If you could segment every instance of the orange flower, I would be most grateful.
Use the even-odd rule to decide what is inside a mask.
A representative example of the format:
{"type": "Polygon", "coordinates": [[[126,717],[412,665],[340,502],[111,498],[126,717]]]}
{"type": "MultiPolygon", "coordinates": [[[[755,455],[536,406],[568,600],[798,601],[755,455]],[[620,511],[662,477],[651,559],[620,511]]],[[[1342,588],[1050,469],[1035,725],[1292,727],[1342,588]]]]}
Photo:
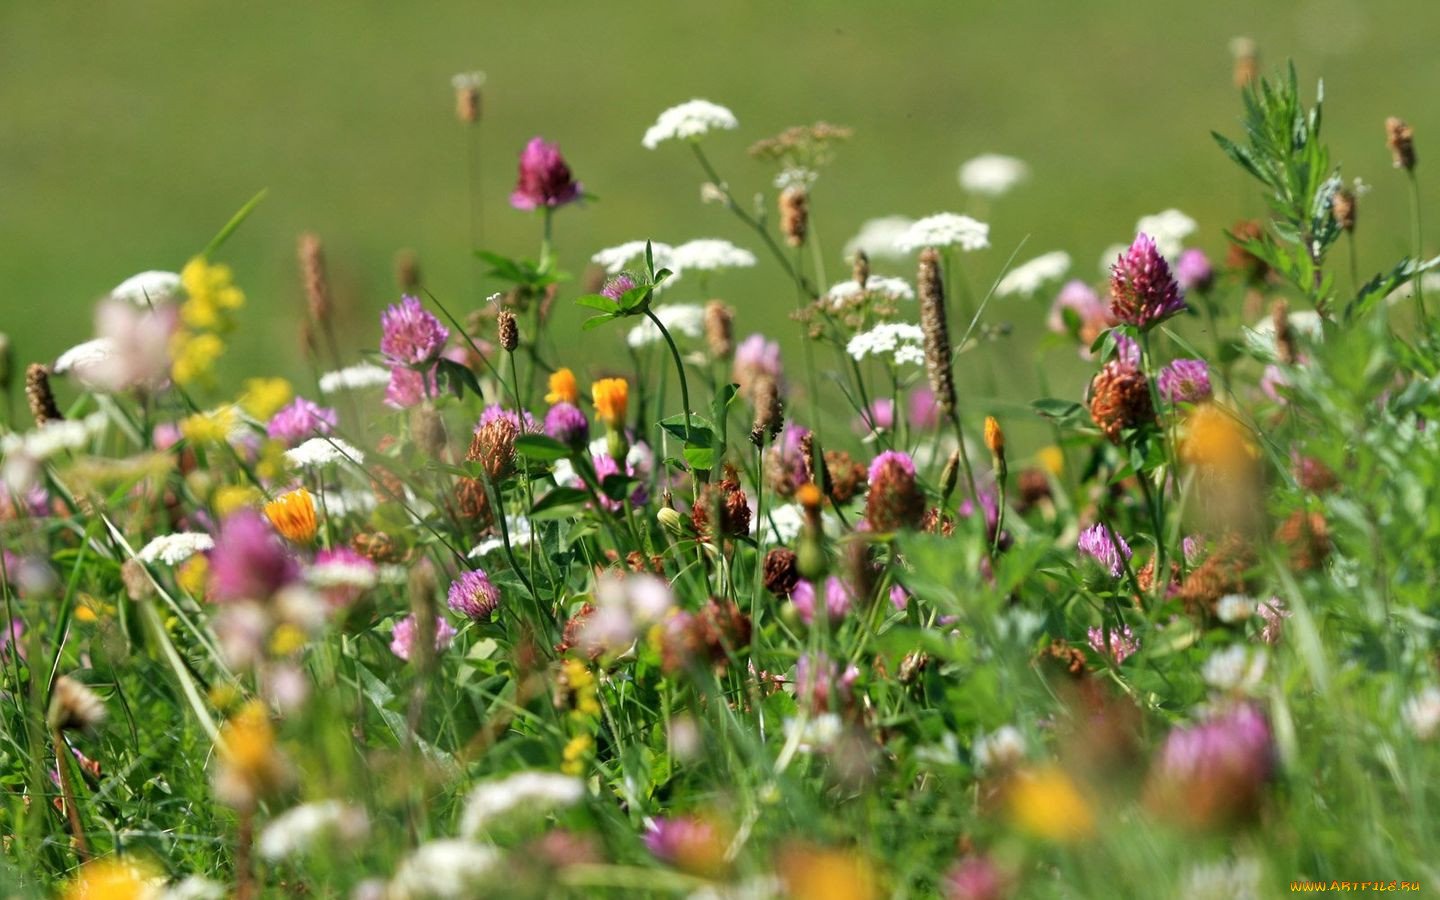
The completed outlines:
{"type": "Polygon", "coordinates": [[[1231,413],[1213,403],[1204,403],[1197,406],[1186,419],[1183,438],[1180,442],[1181,458],[1189,464],[1209,468],[1231,474],[1243,474],[1259,461],[1260,451],[1251,438],[1250,430],[1231,413]]]}
{"type": "Polygon", "coordinates": [[[1033,836],[1056,842],[1072,842],[1092,836],[1095,828],[1094,816],[1089,803],[1073,780],[1057,766],[1052,764],[1018,773],[1009,786],[1009,807],[1012,820],[1020,830],[1033,836]]]}
{"type": "Polygon", "coordinates": [[[265,515],[280,534],[293,543],[300,544],[307,544],[314,538],[317,528],[315,503],[311,494],[303,487],[281,495],[264,505],[265,515]]]}
{"type": "Polygon", "coordinates": [[[623,378],[607,378],[592,383],[592,397],[598,417],[611,429],[623,429],[628,409],[628,384],[623,378]]]}
{"type": "Polygon", "coordinates": [[[797,900],[875,900],[882,895],[877,874],[868,859],[853,849],[825,848],[802,844],[792,844],[781,851],[777,867],[789,895],[797,900]]]}
{"type": "Polygon", "coordinates": [[[579,395],[577,382],[573,371],[568,368],[560,368],[549,375],[548,380],[549,391],[545,397],[546,402],[553,405],[562,402],[572,404],[577,404],[579,395]]]}

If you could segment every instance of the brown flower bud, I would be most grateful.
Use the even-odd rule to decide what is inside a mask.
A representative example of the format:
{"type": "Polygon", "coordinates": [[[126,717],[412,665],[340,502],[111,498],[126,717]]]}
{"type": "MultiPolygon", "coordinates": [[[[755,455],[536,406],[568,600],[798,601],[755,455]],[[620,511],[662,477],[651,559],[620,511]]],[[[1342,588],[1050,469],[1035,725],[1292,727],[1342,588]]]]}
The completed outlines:
{"type": "Polygon", "coordinates": [[[1155,413],[1148,381],[1138,368],[1113,359],[1095,377],[1091,384],[1089,406],[1092,420],[1112,443],[1121,444],[1124,430],[1155,422],[1155,413]]]}
{"type": "Polygon", "coordinates": [[[499,343],[504,351],[512,352],[519,346],[519,330],[514,314],[508,310],[502,309],[497,313],[497,331],[499,343]]]}
{"type": "Polygon", "coordinates": [[[7,334],[0,332],[0,395],[8,395],[14,374],[13,365],[13,351],[11,341],[7,334]]]}
{"type": "Polygon", "coordinates": [[[793,592],[799,580],[799,574],[797,568],[797,554],[793,551],[784,547],[771,549],[765,556],[763,566],[763,585],[773,595],[780,598],[786,598],[793,592]]]}
{"type": "Polygon", "coordinates": [[[952,347],[949,339],[943,282],[939,264],[939,254],[933,247],[921,251],[917,279],[921,326],[924,334],[924,347],[927,377],[938,407],[946,418],[953,415],[957,405],[952,366],[952,347]]]}
{"type": "Polygon", "coordinates": [[[752,443],[759,448],[768,439],[773,440],[780,432],[783,426],[783,404],[776,381],[768,376],[757,378],[752,387],[752,395],[755,408],[755,415],[750,436],[752,443]]]}
{"type": "Polygon", "coordinates": [[[797,248],[804,245],[808,232],[808,193],[803,187],[789,186],[782,192],[779,199],[780,213],[780,227],[788,245],[797,248]]]}
{"type": "Polygon", "coordinates": [[[320,238],[316,234],[307,232],[301,235],[298,242],[298,258],[311,321],[318,323],[327,323],[330,319],[332,307],[323,248],[320,238]]]}
{"type": "Polygon", "coordinates": [[[480,120],[482,109],[481,87],[484,82],[484,74],[479,72],[457,74],[451,81],[455,92],[456,114],[459,121],[464,124],[474,124],[480,120]]]}
{"type": "Polygon", "coordinates": [[[1275,534],[1275,539],[1286,552],[1291,568],[1298,572],[1312,571],[1319,568],[1330,555],[1332,546],[1326,521],[1322,513],[1315,511],[1307,513],[1303,510],[1296,510],[1280,525],[1275,534]]]}
{"type": "Polygon", "coordinates": [[[61,675],[54,680],[47,717],[47,725],[53,731],[64,731],[69,730],[90,731],[103,722],[106,716],[106,708],[99,696],[85,684],[67,675],[61,675]]]}
{"type": "Polygon", "coordinates": [[[705,336],[710,353],[715,360],[730,361],[734,353],[733,330],[733,310],[720,300],[710,300],[705,307],[704,316],[705,336]]]}
{"type": "Polygon", "coordinates": [[[383,532],[360,532],[351,539],[351,546],[357,553],[378,564],[395,563],[401,562],[405,555],[402,547],[396,544],[390,536],[383,532]]]}
{"type": "Polygon", "coordinates": [[[444,457],[447,445],[447,433],[443,418],[438,411],[428,404],[413,407],[408,418],[412,439],[417,447],[432,458],[438,460],[444,457]]]}
{"type": "Polygon", "coordinates": [[[1260,239],[1264,234],[1264,227],[1260,222],[1253,220],[1240,220],[1231,229],[1232,241],[1227,250],[1226,265],[1237,272],[1250,284],[1257,284],[1264,281],[1269,271],[1268,264],[1245,248],[1241,243],[1260,239]]]}
{"type": "Polygon", "coordinates": [[[1413,170],[1416,164],[1416,156],[1413,143],[1413,129],[1402,119],[1395,117],[1391,117],[1386,120],[1387,145],[1392,153],[1394,167],[1403,169],[1408,172],[1413,170]]]}
{"type": "Polygon", "coordinates": [[[459,478],[456,483],[455,494],[458,517],[472,525],[477,532],[492,524],[488,494],[482,481],[475,478],[459,478]]]}
{"type": "Polygon", "coordinates": [[[868,478],[865,466],[857,462],[845,451],[828,451],[823,455],[824,467],[831,497],[835,503],[843,505],[859,494],[866,486],[868,478]]]}
{"type": "Polygon", "coordinates": [[[925,498],[916,481],[913,463],[898,454],[887,454],[878,460],[866,499],[866,519],[875,532],[889,532],[919,527],[926,509],[925,498]]]}
{"type": "Polygon", "coordinates": [[[1331,210],[1338,224],[1347,232],[1353,232],[1356,222],[1356,195],[1348,189],[1340,188],[1331,197],[1331,210]]]}
{"type": "Polygon", "coordinates": [[[474,435],[467,456],[467,460],[481,462],[490,479],[500,479],[514,473],[516,457],[515,441],[519,433],[517,426],[506,417],[496,417],[479,429],[474,435]]]}
{"type": "Polygon", "coordinates": [[[863,249],[857,249],[854,256],[853,267],[853,276],[854,280],[862,292],[866,291],[870,275],[870,262],[868,256],[863,249]]]}
{"type": "Polygon", "coordinates": [[[1237,37],[1231,41],[1231,49],[1234,62],[1233,71],[1233,84],[1238,89],[1244,89],[1253,83],[1258,73],[1258,50],[1255,41],[1248,37],[1237,37]]]}
{"type": "Polygon", "coordinates": [[[30,411],[38,427],[42,426],[48,421],[62,421],[64,417],[57,405],[49,381],[50,372],[47,367],[39,363],[32,363],[27,367],[25,392],[30,411]]]}
{"type": "Polygon", "coordinates": [[[403,249],[396,254],[395,261],[395,276],[397,284],[402,293],[414,293],[419,289],[422,281],[420,267],[417,254],[413,250],[403,249]]]}
{"type": "Polygon", "coordinates": [[[1192,615],[1208,615],[1214,612],[1215,603],[1228,594],[1247,594],[1246,573],[1255,565],[1256,557],[1250,542],[1238,534],[1231,533],[1222,538],[1215,551],[1199,565],[1191,569],[1175,596],[1192,615]]]}
{"type": "Polygon", "coordinates": [[[727,465],[722,481],[704,485],[691,511],[691,522],[696,532],[704,539],[715,539],[716,535],[711,526],[711,522],[718,522],[719,537],[746,537],[749,533],[751,514],[747,497],[739,482],[738,476],[733,468],[727,465]]]}
{"type": "Polygon", "coordinates": [[[1289,365],[1294,363],[1298,357],[1295,333],[1288,319],[1288,303],[1283,299],[1277,299],[1271,308],[1271,315],[1275,338],[1277,357],[1283,363],[1289,365]]]}

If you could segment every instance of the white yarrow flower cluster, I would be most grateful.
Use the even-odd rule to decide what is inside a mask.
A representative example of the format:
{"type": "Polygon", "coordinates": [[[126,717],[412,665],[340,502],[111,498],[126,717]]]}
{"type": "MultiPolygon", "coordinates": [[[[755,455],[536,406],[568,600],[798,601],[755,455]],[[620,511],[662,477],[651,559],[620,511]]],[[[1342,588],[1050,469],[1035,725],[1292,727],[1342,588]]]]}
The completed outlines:
{"type": "Polygon", "coordinates": [[[422,844],[403,861],[390,882],[387,897],[402,900],[426,898],[466,898],[484,895],[480,892],[487,882],[502,874],[503,854],[495,847],[460,839],[439,839],[422,844]]]}
{"type": "Polygon", "coordinates": [[[362,363],[323,374],[319,380],[319,387],[322,393],[328,394],[350,390],[361,390],[386,386],[390,379],[389,369],[370,363],[362,363]]]}
{"type": "MultiPolygon", "coordinates": [[[[871,274],[867,279],[863,293],[873,295],[878,294],[894,300],[915,300],[914,288],[903,278],[871,274]]],[[[856,280],[850,279],[833,285],[826,293],[826,298],[834,309],[860,296],[863,291],[856,280]]]]}
{"type": "Polygon", "coordinates": [[[672,249],[669,258],[670,266],[679,271],[697,270],[708,271],[729,268],[753,267],[758,262],[755,254],[726,240],[709,238],[691,240],[672,249]]]}
{"type": "Polygon", "coordinates": [[[351,489],[330,490],[324,494],[324,505],[327,514],[332,517],[339,517],[352,514],[368,514],[376,508],[378,502],[373,492],[368,490],[351,489]]]}
{"type": "Polygon", "coordinates": [[[899,239],[914,225],[915,220],[901,214],[870,219],[861,224],[860,231],[845,244],[844,253],[847,257],[853,257],[856,251],[863,251],[871,258],[903,259],[908,255],[897,246],[899,239]]]}
{"type": "Polygon", "coordinates": [[[306,579],[311,586],[318,588],[352,588],[367,590],[375,586],[379,579],[378,569],[372,564],[361,564],[341,558],[332,558],[310,565],[306,570],[306,579]]]}
{"type": "Polygon", "coordinates": [[[806,753],[822,752],[833,748],[844,733],[845,727],[843,721],[837,713],[825,712],[807,719],[793,718],[786,718],[782,724],[786,742],[796,741],[798,751],[806,753]]]}
{"type": "Polygon", "coordinates": [[[361,466],[365,460],[363,452],[341,439],[332,437],[318,437],[309,439],[291,450],[285,451],[284,456],[289,465],[300,467],[317,467],[346,460],[361,466]]]}
{"type": "Polygon", "coordinates": [[[472,789],[466,801],[460,824],[460,834],[471,838],[505,820],[514,819],[517,815],[529,819],[540,818],[554,810],[565,808],[580,802],[585,793],[584,783],[579,778],[552,772],[528,771],[481,783],[472,789]]]}
{"type": "Polygon", "coordinates": [[[229,893],[227,887],[217,882],[198,875],[191,875],[168,887],[158,895],[160,900],[225,900],[229,893]]]}
{"type": "Polygon", "coordinates": [[[801,505],[792,503],[781,505],[765,511],[764,521],[756,522],[757,517],[752,517],[752,534],[759,528],[764,528],[764,539],[766,543],[788,545],[798,537],[806,520],[805,514],[801,505]]]}
{"type": "Polygon", "coordinates": [[[451,79],[452,87],[456,90],[463,90],[478,89],[485,84],[487,77],[484,71],[476,71],[457,73],[451,79]]]}
{"type": "Polygon", "coordinates": [[[908,323],[882,323],[869,331],[852,337],[846,347],[847,353],[856,361],[871,357],[888,357],[896,364],[924,365],[924,333],[920,326],[908,323]]]}
{"type": "Polygon", "coordinates": [[[259,834],[255,846],[259,855],[267,860],[276,861],[303,854],[332,839],[347,844],[359,843],[368,835],[370,826],[368,815],[363,808],[351,806],[335,800],[327,800],[299,805],[274,818],[259,834]]]}
{"type": "Polygon", "coordinates": [[[1440,688],[1432,686],[1406,701],[1402,708],[1402,715],[1407,725],[1419,739],[1428,740],[1440,732],[1440,688]]]}
{"type": "Polygon", "coordinates": [[[956,246],[967,252],[987,248],[989,244],[989,225],[968,216],[948,212],[935,214],[918,220],[896,239],[896,248],[905,252],[912,252],[928,247],[938,248],[956,246]]]}
{"type": "Polygon", "coordinates": [[[1071,257],[1065,251],[1055,251],[1041,255],[1014,268],[1001,279],[996,288],[996,294],[1000,296],[1022,295],[1027,297],[1033,295],[1047,283],[1062,278],[1071,266],[1071,257]]]}
{"type": "Polygon", "coordinates": [[[1029,175],[1029,168],[1024,162],[1014,157],[998,154],[982,154],[962,164],[958,173],[959,184],[969,193],[990,197],[1000,196],[1027,179],[1029,175]]]}
{"type": "Polygon", "coordinates": [[[79,420],[50,421],[28,432],[0,434],[0,459],[4,459],[3,480],[13,493],[25,493],[38,478],[42,462],[62,452],[81,450],[94,438],[105,430],[108,420],[104,412],[97,412],[79,420]]]}
{"type": "Polygon", "coordinates": [[[1259,862],[1252,858],[1242,858],[1232,861],[1224,861],[1192,867],[1186,875],[1181,896],[1195,900],[1257,900],[1262,896],[1261,887],[1262,869],[1259,862]]]}
{"type": "Polygon", "coordinates": [[[1256,614],[1257,609],[1257,601],[1250,597],[1239,594],[1230,594],[1222,597],[1216,602],[1216,615],[1223,623],[1234,624],[1245,620],[1256,614]]]}
{"type": "Polygon", "coordinates": [[[58,356],[51,367],[52,374],[69,374],[73,372],[84,381],[82,374],[86,368],[110,359],[117,351],[115,342],[109,338],[102,337],[85,342],[70,348],[58,356]]]}
{"type": "Polygon", "coordinates": [[[196,532],[180,532],[171,534],[158,536],[147,543],[135,556],[142,562],[153,564],[158,562],[170,566],[176,565],[195,554],[213,549],[214,541],[210,535],[196,532]]]}
{"type": "MultiPolygon", "coordinates": [[[[607,274],[613,275],[621,272],[633,261],[644,261],[647,240],[634,240],[597,251],[591,258],[592,262],[603,267],[607,274]]],[[[674,272],[678,270],[673,264],[674,247],[666,243],[650,241],[652,256],[656,269],[669,268],[674,272]]]]}
{"type": "Polygon", "coordinates": [[[180,274],[156,269],[139,273],[124,280],[109,293],[112,298],[126,301],[142,307],[157,305],[177,298],[182,293],[182,282],[180,274]]]}
{"type": "MultiPolygon", "coordinates": [[[[522,515],[506,516],[506,525],[512,547],[520,547],[527,546],[531,541],[533,534],[533,528],[528,518],[522,515]]],[[[497,535],[482,540],[466,555],[470,558],[478,559],[501,549],[505,546],[503,539],[497,535]]]]}
{"type": "Polygon", "coordinates": [[[1197,225],[1195,220],[1179,210],[1171,208],[1153,215],[1145,216],[1139,219],[1136,225],[1136,231],[1150,236],[1155,242],[1158,251],[1168,260],[1173,262],[1183,249],[1185,239],[1196,231],[1197,225]]]}
{"type": "Polygon", "coordinates": [[[697,138],[713,130],[732,130],[738,127],[738,121],[732,112],[727,108],[703,99],[695,99],[667,109],[661,113],[656,122],[645,133],[641,144],[648,149],[654,149],[661,143],[668,140],[697,138]]]}
{"type": "Polygon", "coordinates": [[[973,744],[973,755],[976,765],[980,770],[991,771],[1011,768],[1024,761],[1027,752],[1024,737],[1018,729],[1010,725],[1005,725],[990,734],[978,737],[973,744]]]}
{"type": "MultiPolygon", "coordinates": [[[[682,335],[692,338],[700,337],[704,332],[704,308],[698,305],[686,304],[652,306],[652,312],[673,336],[682,335]]],[[[663,335],[653,322],[646,318],[628,332],[626,341],[631,348],[638,348],[662,341],[663,335]]]]}
{"type": "Polygon", "coordinates": [[[1202,669],[1202,675],[1206,683],[1220,691],[1238,693],[1251,693],[1258,687],[1263,679],[1268,665],[1268,657],[1263,650],[1249,648],[1241,644],[1237,644],[1213,654],[1205,663],[1202,669]]]}

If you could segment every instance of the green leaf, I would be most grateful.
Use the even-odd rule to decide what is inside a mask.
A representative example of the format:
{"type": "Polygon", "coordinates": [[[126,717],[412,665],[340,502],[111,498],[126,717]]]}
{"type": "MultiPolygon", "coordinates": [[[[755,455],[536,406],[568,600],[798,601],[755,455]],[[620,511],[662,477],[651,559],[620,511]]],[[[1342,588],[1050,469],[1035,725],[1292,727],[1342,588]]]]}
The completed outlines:
{"type": "Polygon", "coordinates": [[[624,500],[632,493],[634,485],[638,484],[638,480],[630,476],[621,474],[612,474],[605,477],[600,485],[602,493],[611,500],[619,502],[624,500]]]}
{"type": "Polygon", "coordinates": [[[437,360],[436,378],[437,384],[442,390],[448,389],[457,397],[463,396],[463,388],[469,388],[477,398],[483,400],[484,396],[477,378],[472,370],[461,364],[447,358],[442,357],[437,360]]]}
{"type": "Polygon", "coordinates": [[[602,326],[606,323],[615,319],[618,315],[610,314],[602,314],[587,319],[581,326],[582,331],[588,331],[602,326]]]}
{"type": "Polygon", "coordinates": [[[560,459],[570,456],[572,452],[571,448],[552,438],[539,434],[524,434],[515,439],[515,448],[518,453],[527,458],[539,461],[551,461],[560,459]]]}
{"type": "Polygon", "coordinates": [[[1044,398],[1031,402],[1030,407],[1040,415],[1061,422],[1067,421],[1083,413],[1083,407],[1078,403],[1056,398],[1044,398]]]}
{"type": "Polygon", "coordinates": [[[619,310],[619,306],[612,298],[599,294],[587,294],[575,299],[575,303],[583,307],[594,309],[607,313],[613,313],[619,310]]]}
{"type": "Polygon", "coordinates": [[[267,196],[268,189],[262,189],[240,208],[211,240],[200,254],[208,258],[221,247],[267,196]]]}
{"type": "Polygon", "coordinates": [[[548,516],[555,517],[560,511],[569,512],[569,508],[583,504],[590,498],[587,492],[577,488],[562,486],[550,491],[532,506],[530,514],[531,518],[535,519],[548,516]]]}
{"type": "Polygon", "coordinates": [[[680,413],[661,420],[658,424],[676,438],[688,444],[702,441],[707,446],[714,444],[714,435],[712,423],[703,416],[693,413],[690,418],[690,426],[687,432],[684,413],[680,413]]]}

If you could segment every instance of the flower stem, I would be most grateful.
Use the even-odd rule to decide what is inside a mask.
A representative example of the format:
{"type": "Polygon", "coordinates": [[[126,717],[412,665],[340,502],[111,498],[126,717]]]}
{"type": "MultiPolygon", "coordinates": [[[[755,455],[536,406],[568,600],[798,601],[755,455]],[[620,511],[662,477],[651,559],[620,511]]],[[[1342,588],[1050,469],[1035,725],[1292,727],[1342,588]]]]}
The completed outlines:
{"type": "Polygon", "coordinates": [[[57,728],[52,730],[52,739],[56,760],[56,768],[58,773],[62,795],[62,800],[75,844],[78,858],[82,863],[88,860],[91,854],[83,824],[79,812],[70,767],[68,748],[61,730],[57,728]]]}
{"type": "MultiPolygon", "coordinates": [[[[1412,168],[1409,173],[1413,216],[1413,225],[1414,259],[1417,264],[1424,258],[1423,243],[1422,214],[1422,207],[1418,180],[1412,168]]],[[[1429,329],[1429,321],[1424,299],[1423,273],[1415,279],[1415,294],[1421,322],[1429,329]]]]}
{"type": "MultiPolygon", "coordinates": [[[[645,310],[645,314],[662,334],[670,350],[676,368],[680,383],[685,420],[686,444],[690,443],[693,416],[688,388],[688,383],[683,362],[677,346],[668,330],[648,306],[645,310]]],[[[692,478],[692,489],[698,496],[698,482],[692,478]]],[[[622,460],[617,462],[624,464],[622,460]]]]}

